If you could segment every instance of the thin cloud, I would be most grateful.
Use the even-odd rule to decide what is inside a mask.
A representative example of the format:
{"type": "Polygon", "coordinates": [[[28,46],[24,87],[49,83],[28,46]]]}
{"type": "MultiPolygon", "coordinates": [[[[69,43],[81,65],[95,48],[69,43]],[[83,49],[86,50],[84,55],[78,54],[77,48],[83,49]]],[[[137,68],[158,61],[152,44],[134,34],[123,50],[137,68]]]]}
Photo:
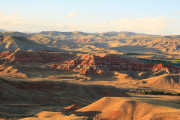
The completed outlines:
{"type": "MultiPolygon", "coordinates": [[[[142,33],[157,34],[170,34],[174,33],[179,34],[179,29],[180,25],[179,20],[162,17],[134,18],[124,18],[116,20],[93,22],[82,22],[76,23],[64,22],[58,21],[58,23],[56,22],[50,22],[45,20],[35,19],[25,19],[24,17],[20,16],[16,13],[17,14],[5,14],[0,12],[0,28],[3,29],[12,31],[31,32],[35,32],[51,30],[56,31],[75,31],[94,32],[98,32],[119,31],[129,31],[142,33]]],[[[72,12],[72,13],[67,16],[71,17],[75,16],[78,14],[72,12]]]]}
{"type": "Polygon", "coordinates": [[[145,33],[158,34],[164,32],[164,31],[167,27],[167,23],[165,18],[161,17],[157,17],[159,18],[125,18],[117,20],[108,21],[103,23],[89,24],[88,27],[84,26],[87,30],[87,31],[89,30],[99,32],[116,31],[129,31],[145,33]]]}
{"type": "Polygon", "coordinates": [[[1,28],[6,29],[12,29],[12,28],[20,26],[24,24],[25,23],[24,19],[16,14],[7,14],[1,13],[0,16],[1,20],[0,18],[0,24],[1,28]]]}
{"type": "Polygon", "coordinates": [[[114,22],[116,23],[111,23],[113,24],[117,27],[114,27],[118,30],[133,31],[138,32],[142,32],[154,34],[160,33],[166,29],[168,22],[167,24],[165,18],[161,17],[153,18],[153,17],[151,18],[143,18],[127,19],[122,19],[118,21],[114,22]]]}
{"type": "Polygon", "coordinates": [[[76,12],[73,12],[69,13],[65,16],[68,18],[76,17],[77,15],[77,13],[76,12]]]}
{"type": "Polygon", "coordinates": [[[30,19],[32,20],[28,19],[23,18],[25,17],[20,16],[16,13],[12,14],[8,14],[0,13],[0,28],[3,29],[13,31],[30,32],[36,32],[44,30],[48,30],[49,29],[54,30],[58,28],[62,28],[63,25],[60,26],[58,23],[58,25],[55,23],[49,23],[46,21],[42,20],[30,19]]]}

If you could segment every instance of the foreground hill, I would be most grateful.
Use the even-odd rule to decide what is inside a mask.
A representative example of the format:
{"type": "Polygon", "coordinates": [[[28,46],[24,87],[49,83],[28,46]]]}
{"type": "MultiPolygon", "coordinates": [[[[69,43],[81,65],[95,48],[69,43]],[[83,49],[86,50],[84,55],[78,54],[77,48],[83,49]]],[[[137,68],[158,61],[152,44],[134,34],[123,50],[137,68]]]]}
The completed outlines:
{"type": "Polygon", "coordinates": [[[21,80],[7,80],[0,78],[0,89],[1,87],[0,96],[0,118],[5,118],[9,119],[14,118],[21,118],[25,116],[30,116],[34,115],[38,112],[45,111],[43,110],[57,111],[62,112],[63,108],[63,107],[73,105],[77,106],[74,108],[79,108],[83,106],[87,105],[101,98],[101,97],[110,96],[129,96],[122,90],[111,86],[95,85],[87,85],[75,84],[57,81],[37,81],[37,82],[21,80]]]}
{"type": "Polygon", "coordinates": [[[143,102],[135,101],[128,98],[118,98],[105,97],[107,98],[103,98],[92,104],[76,111],[81,112],[86,112],[95,111],[100,113],[96,116],[96,120],[100,119],[99,120],[103,119],[104,120],[178,120],[180,117],[180,110],[178,109],[174,109],[169,107],[161,106],[150,104],[143,102]]]}
{"type": "MultiPolygon", "coordinates": [[[[169,104],[164,104],[167,102],[163,101],[156,103],[150,103],[153,101],[155,102],[155,98],[154,100],[149,96],[151,102],[147,101],[146,99],[140,98],[135,98],[115,97],[104,97],[89,105],[79,109],[75,109],[74,113],[73,111],[72,111],[67,114],[65,111],[65,113],[61,112],[55,112],[45,111],[38,113],[35,116],[31,117],[27,117],[19,120],[179,120],[180,116],[180,110],[176,108],[171,107],[167,106],[172,103],[169,100],[169,104]]],[[[71,107],[69,106],[64,108],[66,110],[71,107]]]]}

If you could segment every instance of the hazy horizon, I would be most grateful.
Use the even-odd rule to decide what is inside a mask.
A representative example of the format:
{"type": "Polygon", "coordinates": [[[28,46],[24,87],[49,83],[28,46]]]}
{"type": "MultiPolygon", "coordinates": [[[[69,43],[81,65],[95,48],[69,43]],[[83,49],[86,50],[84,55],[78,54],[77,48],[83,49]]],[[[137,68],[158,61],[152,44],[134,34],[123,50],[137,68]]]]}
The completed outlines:
{"type": "Polygon", "coordinates": [[[125,1],[121,0],[118,1],[114,0],[109,1],[107,0],[101,0],[97,1],[93,0],[89,1],[77,0],[76,1],[70,0],[61,0],[63,1],[53,0],[49,1],[45,0],[34,0],[28,1],[24,0],[14,1],[7,0],[1,2],[0,14],[1,18],[0,23],[0,29],[3,29],[11,31],[29,32],[52,31],[73,31],[92,32],[90,33],[99,32],[97,33],[105,32],[118,31],[116,32],[124,31],[149,34],[162,35],[180,34],[180,22],[179,24],[180,16],[180,9],[178,5],[180,1],[176,0],[165,0],[167,1],[159,0],[151,0],[147,1],[139,0],[134,1],[130,0],[125,1]]]}

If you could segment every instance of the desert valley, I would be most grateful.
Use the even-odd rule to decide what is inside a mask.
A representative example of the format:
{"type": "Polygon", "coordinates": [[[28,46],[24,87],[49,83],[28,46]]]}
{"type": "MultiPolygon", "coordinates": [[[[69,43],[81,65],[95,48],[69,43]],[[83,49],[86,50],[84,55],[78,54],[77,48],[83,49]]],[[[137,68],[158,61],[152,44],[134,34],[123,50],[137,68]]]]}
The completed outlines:
{"type": "Polygon", "coordinates": [[[44,31],[37,33],[5,32],[0,33],[0,95],[0,116],[1,120],[180,120],[180,36],[176,35],[168,36],[141,34],[130,32],[117,32],[95,33],[73,32],[44,31]]]}

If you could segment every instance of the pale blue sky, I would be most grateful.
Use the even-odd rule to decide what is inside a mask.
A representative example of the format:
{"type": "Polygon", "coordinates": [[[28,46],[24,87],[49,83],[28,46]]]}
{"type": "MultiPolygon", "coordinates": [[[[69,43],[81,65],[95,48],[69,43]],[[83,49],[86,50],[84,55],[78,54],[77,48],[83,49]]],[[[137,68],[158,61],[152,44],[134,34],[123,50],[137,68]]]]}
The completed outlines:
{"type": "Polygon", "coordinates": [[[127,31],[148,33],[155,34],[180,34],[180,0],[0,0],[0,28],[10,30],[15,30],[29,32],[35,32],[43,30],[73,31],[96,32],[119,31],[127,31]]]}

